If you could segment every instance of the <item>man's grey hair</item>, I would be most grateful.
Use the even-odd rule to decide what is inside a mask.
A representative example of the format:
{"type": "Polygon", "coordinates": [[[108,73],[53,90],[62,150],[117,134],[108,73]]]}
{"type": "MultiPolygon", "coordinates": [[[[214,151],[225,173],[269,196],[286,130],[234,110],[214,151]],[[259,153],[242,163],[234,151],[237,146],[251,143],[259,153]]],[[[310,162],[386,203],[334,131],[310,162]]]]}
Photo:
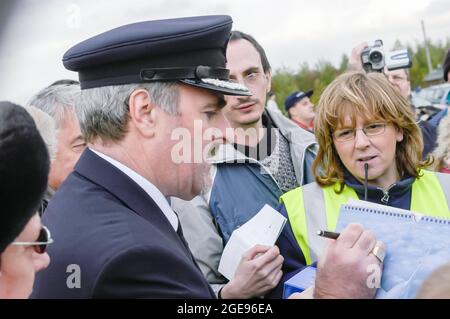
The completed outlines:
{"type": "Polygon", "coordinates": [[[128,128],[129,112],[128,100],[133,91],[140,89],[144,89],[149,92],[150,100],[164,111],[170,114],[176,115],[178,110],[179,90],[178,92],[179,84],[176,82],[155,82],[151,83],[132,84],[101,87],[83,90],[82,91],[75,110],[83,137],[88,142],[92,142],[97,138],[106,141],[112,142],[121,140],[127,132],[128,128]]]}
{"type": "Polygon", "coordinates": [[[57,146],[57,131],[54,119],[50,115],[35,107],[31,106],[26,106],[25,109],[30,114],[34,121],[38,130],[42,137],[48,149],[49,155],[51,162],[53,162],[56,156],[57,146]]]}
{"type": "Polygon", "coordinates": [[[59,128],[63,122],[68,111],[73,112],[80,94],[80,86],[77,84],[64,84],[60,85],[52,85],[45,88],[31,98],[27,105],[36,107],[51,116],[55,121],[56,127],[59,128]]]}

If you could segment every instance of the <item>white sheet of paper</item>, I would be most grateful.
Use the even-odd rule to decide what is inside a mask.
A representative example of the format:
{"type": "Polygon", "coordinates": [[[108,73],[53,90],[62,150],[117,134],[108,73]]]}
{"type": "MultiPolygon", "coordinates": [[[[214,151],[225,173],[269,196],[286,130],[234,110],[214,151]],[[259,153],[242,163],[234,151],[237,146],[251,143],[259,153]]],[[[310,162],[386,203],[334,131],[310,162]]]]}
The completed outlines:
{"type": "Polygon", "coordinates": [[[246,223],[234,231],[224,249],[220,262],[218,270],[229,280],[233,278],[236,270],[244,253],[256,245],[260,245],[273,246],[280,234],[286,222],[286,218],[270,206],[266,204],[257,214],[246,223]]]}

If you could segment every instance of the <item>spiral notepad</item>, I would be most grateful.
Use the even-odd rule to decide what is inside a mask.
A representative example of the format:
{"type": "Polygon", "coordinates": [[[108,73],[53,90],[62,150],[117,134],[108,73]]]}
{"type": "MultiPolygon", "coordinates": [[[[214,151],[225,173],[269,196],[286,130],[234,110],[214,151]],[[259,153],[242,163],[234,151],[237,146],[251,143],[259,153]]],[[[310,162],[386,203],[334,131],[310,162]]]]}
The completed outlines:
{"type": "Polygon", "coordinates": [[[352,200],[341,207],[336,231],[341,231],[350,223],[361,223],[365,229],[369,229],[374,232],[378,240],[382,240],[386,244],[387,249],[380,289],[377,293],[377,298],[414,298],[423,281],[431,274],[433,270],[446,263],[450,262],[450,220],[426,216],[409,211],[361,201],[352,200]]]}

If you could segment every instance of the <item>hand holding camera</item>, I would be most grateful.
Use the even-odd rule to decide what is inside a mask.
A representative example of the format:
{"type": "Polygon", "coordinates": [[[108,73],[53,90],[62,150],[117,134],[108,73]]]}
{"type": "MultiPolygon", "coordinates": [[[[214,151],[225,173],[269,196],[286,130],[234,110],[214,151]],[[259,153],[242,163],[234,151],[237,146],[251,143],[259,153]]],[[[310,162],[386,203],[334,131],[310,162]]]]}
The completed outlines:
{"type": "Polygon", "coordinates": [[[382,40],[376,40],[373,46],[369,46],[366,42],[364,42],[353,48],[349,59],[348,70],[364,70],[367,72],[383,72],[385,66],[389,71],[404,68],[410,68],[412,65],[412,61],[406,48],[405,49],[387,52],[384,52],[382,40]]]}
{"type": "Polygon", "coordinates": [[[375,41],[373,46],[368,46],[362,50],[361,55],[361,60],[363,68],[367,72],[382,72],[385,67],[390,71],[405,68],[409,68],[413,65],[409,55],[407,49],[395,50],[397,51],[384,52],[382,40],[379,39],[375,41]]]}

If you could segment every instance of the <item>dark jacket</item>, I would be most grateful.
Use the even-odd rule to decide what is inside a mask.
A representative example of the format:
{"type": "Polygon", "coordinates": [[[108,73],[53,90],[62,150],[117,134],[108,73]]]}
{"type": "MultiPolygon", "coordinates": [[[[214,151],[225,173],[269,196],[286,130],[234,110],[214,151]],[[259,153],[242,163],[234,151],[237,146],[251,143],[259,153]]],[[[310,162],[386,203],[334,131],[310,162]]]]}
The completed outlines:
{"type": "Polygon", "coordinates": [[[427,156],[429,154],[433,151],[436,145],[437,137],[437,127],[426,121],[420,121],[418,124],[421,130],[423,139],[423,150],[422,157],[424,160],[427,156]]]}
{"type": "Polygon", "coordinates": [[[89,150],[85,150],[73,172],[63,184],[50,203],[44,215],[43,222],[51,230],[54,243],[49,246],[50,266],[36,276],[33,298],[213,298],[214,294],[194,261],[190,252],[160,209],[146,192],[124,173],[89,150]],[[80,288],[68,288],[67,283],[73,281],[72,272],[67,270],[69,265],[77,265],[81,271],[80,288]]]}
{"type": "Polygon", "coordinates": [[[438,127],[442,119],[446,117],[448,114],[448,109],[449,109],[448,107],[434,115],[428,122],[429,123],[434,126],[437,127],[438,127]]]}

